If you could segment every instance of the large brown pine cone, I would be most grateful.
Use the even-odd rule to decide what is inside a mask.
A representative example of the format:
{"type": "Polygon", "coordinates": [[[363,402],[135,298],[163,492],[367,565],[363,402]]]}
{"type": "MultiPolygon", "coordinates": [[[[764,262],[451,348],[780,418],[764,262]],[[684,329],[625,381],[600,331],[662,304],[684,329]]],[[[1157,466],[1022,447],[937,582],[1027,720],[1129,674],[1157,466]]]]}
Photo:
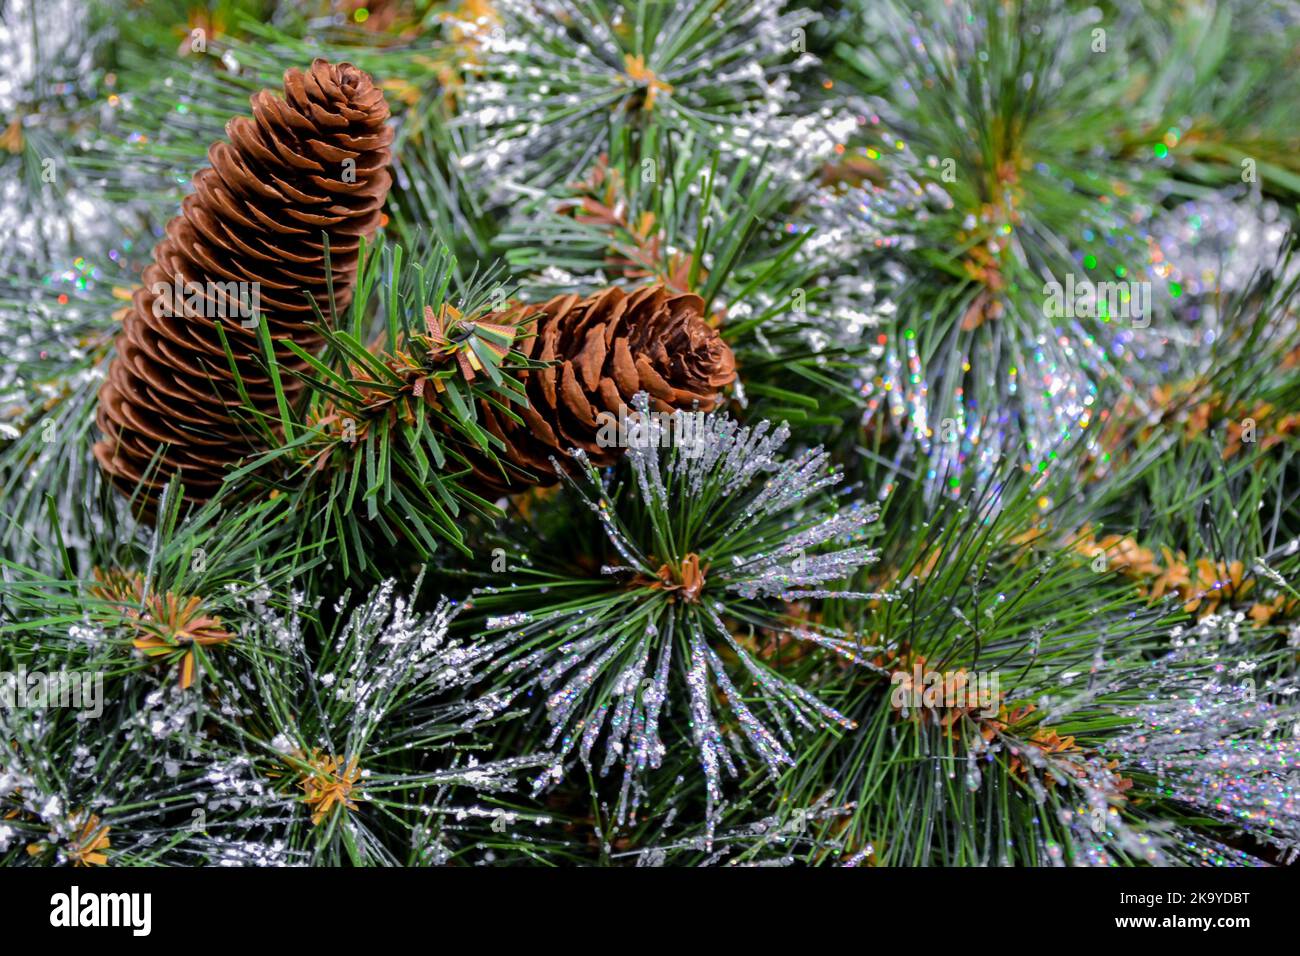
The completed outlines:
{"type": "Polygon", "coordinates": [[[722,401],[721,389],[735,379],[735,361],[731,349],[705,320],[703,299],[693,294],[671,294],[657,285],[628,293],[612,287],[586,298],[559,296],[543,304],[518,306],[498,322],[522,328],[517,347],[532,359],[554,362],[550,367],[521,372],[530,407],[518,411],[525,424],[518,425],[484,402],[479,407],[488,429],[505,441],[508,450],[496,452],[507,472],[473,455],[475,490],[496,496],[558,481],[550,458],[567,463],[569,448],[582,448],[599,468],[614,463],[622,452],[619,447],[602,447],[599,441],[602,411],[618,416],[638,391],[649,393],[651,409],[668,413],[676,409],[710,411],[722,401]]]}
{"type": "MultiPolygon", "coordinates": [[[[264,89],[251,98],[253,118],[237,117],[226,125],[229,142],[219,141],[208,150],[211,165],[193,176],[194,192],[183,200],[181,214],[170,221],[116,338],[116,354],[100,392],[97,425],[105,437],[93,449],[102,468],[121,489],[134,490],[160,446],[169,446],[147,486],[155,494],[177,470],[189,501],[204,501],[217,491],[224,470],[257,448],[253,434],[231,414],[241,401],[215,324],[220,321],[253,405],[274,416],[277,404],[271,382],[262,370],[257,326],[246,315],[255,291],[272,339],[278,343],[291,339],[309,353],[320,349],[323,340],[305,327],[314,317],[305,292],[329,315],[323,235],[327,233],[335,303],[341,309],[350,303],[361,236],[370,237],[382,225],[382,208],[390,185],[388,108],[380,89],[358,67],[316,59],[308,72],[285,71],[283,99],[264,89]],[[246,283],[243,302],[222,301],[220,292],[208,283],[246,283]],[[179,274],[183,294],[179,302],[173,292],[179,274]]],[[[280,344],[275,350],[282,365],[300,370],[302,363],[280,344]]],[[[281,380],[292,399],[302,384],[285,373],[281,380]]]]}

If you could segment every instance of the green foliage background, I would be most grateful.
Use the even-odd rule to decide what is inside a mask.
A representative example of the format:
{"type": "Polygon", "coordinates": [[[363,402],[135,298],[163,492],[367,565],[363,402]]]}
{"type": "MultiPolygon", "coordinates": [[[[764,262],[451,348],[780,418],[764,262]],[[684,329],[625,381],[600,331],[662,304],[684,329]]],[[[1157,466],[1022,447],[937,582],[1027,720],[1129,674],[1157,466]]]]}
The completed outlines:
{"type": "Polygon", "coordinates": [[[95,0],[67,42],[38,41],[56,12],[14,5],[1,38],[28,53],[0,105],[5,236],[0,235],[0,671],[103,673],[105,712],[0,709],[0,861],[9,865],[84,862],[88,820],[107,828],[107,864],[445,865],[1229,865],[1289,862],[1300,838],[1297,690],[1300,360],[1293,230],[1300,189],[1300,14],[1285,2],[843,2],[808,9],[773,3],[300,3],[95,0]],[[274,447],[231,474],[220,498],[188,513],[173,499],[151,526],[99,478],[93,457],[95,397],[125,298],[211,144],[253,93],[319,56],[357,63],[385,86],[396,119],[395,188],[349,312],[319,317],[331,331],[305,404],[259,423],[274,447]],[[439,430],[421,413],[372,429],[357,447],[329,447],[326,469],[305,467],[321,402],[360,403],[355,367],[385,383],[384,358],[363,343],[408,339],[426,304],[482,317],[500,291],[524,300],[658,281],[700,294],[738,360],[726,413],[744,425],[788,422],[783,461],[823,447],[828,481],[735,538],[715,536],[762,485],[650,503],[629,464],[511,500],[485,501],[464,484],[464,447],[494,451],[470,400],[522,401],[517,353],[475,385],[446,376],[454,396],[439,430]],[[701,690],[732,769],[711,784],[686,676],[671,672],[660,754],[582,759],[552,732],[545,682],[523,683],[530,671],[591,665],[587,720],[629,698],[624,672],[642,648],[669,646],[683,668],[708,634],[721,674],[701,690]],[[724,633],[711,632],[703,611],[607,573],[630,544],[679,571],[689,553],[740,564],[780,550],[826,519],[879,508],[875,521],[780,559],[863,551],[803,595],[706,590],[724,633]],[[198,681],[179,689],[172,657],[146,658],[132,645],[150,595],[197,596],[234,640],[198,651],[198,681]],[[998,673],[1003,701],[993,715],[901,713],[890,692],[915,658],[934,670],[998,673]],[[1105,314],[1058,322],[1044,312],[1045,282],[1066,276],[1152,282],[1156,306],[1148,328],[1105,314]],[[358,761],[357,799],[313,820],[313,754],[358,761]],[[767,715],[788,761],[766,759],[736,712],[767,715]],[[139,574],[136,606],[105,597],[95,570],[139,574]]]}

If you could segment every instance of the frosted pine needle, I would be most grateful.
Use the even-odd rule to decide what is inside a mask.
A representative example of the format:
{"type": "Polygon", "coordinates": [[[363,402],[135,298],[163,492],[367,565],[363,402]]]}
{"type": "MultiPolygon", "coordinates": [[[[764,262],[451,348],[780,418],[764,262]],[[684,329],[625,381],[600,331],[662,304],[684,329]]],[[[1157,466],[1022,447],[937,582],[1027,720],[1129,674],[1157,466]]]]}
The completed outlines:
{"type": "MultiPolygon", "coordinates": [[[[773,600],[880,597],[835,586],[875,559],[875,552],[861,543],[878,512],[851,502],[841,508],[831,491],[840,479],[820,448],[782,457],[789,429],[766,422],[744,427],[724,414],[651,414],[647,395],[637,395],[632,405],[643,426],[627,453],[631,476],[626,484],[608,488],[579,452],[573,452],[584,477],[569,480],[607,537],[611,560],[558,610],[491,615],[485,621],[509,693],[498,698],[500,708],[542,690],[556,764],[536,781],[538,789],[561,776],[571,758],[603,774],[622,763],[624,775],[615,816],[619,824],[632,819],[645,773],[660,768],[672,742],[689,739],[704,780],[710,829],[721,813],[724,777],[740,773],[741,762],[752,755],[772,775],[793,764],[803,735],[821,728],[848,728],[851,721],[786,674],[764,647],[781,637],[820,646],[853,660],[859,649],[852,637],[829,628],[791,622],[773,600]],[[594,756],[603,739],[603,762],[594,756]]],[[[527,584],[476,598],[484,610],[525,601],[544,586],[527,584]]]]}

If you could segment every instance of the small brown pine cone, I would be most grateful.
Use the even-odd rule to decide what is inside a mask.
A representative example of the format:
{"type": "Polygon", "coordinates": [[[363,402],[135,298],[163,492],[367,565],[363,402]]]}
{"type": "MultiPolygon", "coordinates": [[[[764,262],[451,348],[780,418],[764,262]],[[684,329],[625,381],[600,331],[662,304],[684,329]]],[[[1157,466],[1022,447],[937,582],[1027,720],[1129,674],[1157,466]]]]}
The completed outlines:
{"type": "MultiPolygon", "coordinates": [[[[286,70],[283,99],[264,89],[251,98],[252,118],[238,117],[226,124],[228,139],[209,148],[210,165],[193,176],[194,192],[183,199],[181,214],[171,220],[127,312],[100,396],[97,424],[104,437],[93,449],[103,471],[124,491],[134,490],[160,446],[168,446],[147,487],[155,494],[178,471],[189,501],[205,501],[215,493],[226,469],[257,448],[253,433],[234,418],[240,399],[216,325],[220,321],[252,403],[265,413],[276,414],[275,390],[262,369],[258,329],[249,314],[255,304],[263,316],[283,367],[302,370],[303,363],[279,343],[289,339],[308,352],[318,351],[324,342],[306,327],[315,318],[305,292],[329,315],[323,233],[327,235],[335,303],[341,309],[350,303],[361,237],[371,237],[382,223],[382,209],[390,184],[388,106],[369,76],[351,64],[315,60],[309,71],[286,70]]],[[[287,374],[281,380],[291,399],[301,391],[301,383],[287,374]]]]}
{"type": "Polygon", "coordinates": [[[505,441],[506,451],[495,451],[505,470],[473,455],[474,490],[493,495],[509,494],[558,481],[550,458],[567,463],[569,448],[582,448],[598,468],[614,463],[622,453],[619,447],[603,447],[598,441],[603,411],[618,416],[637,392],[647,392],[652,410],[670,412],[676,409],[710,411],[722,402],[721,390],[736,378],[733,352],[705,319],[703,299],[693,294],[671,294],[659,285],[628,293],[613,287],[586,298],[559,296],[543,304],[518,306],[499,322],[522,329],[516,346],[531,359],[553,362],[549,367],[519,373],[528,394],[529,408],[516,410],[525,422],[519,426],[484,402],[479,407],[487,429],[505,441]]]}

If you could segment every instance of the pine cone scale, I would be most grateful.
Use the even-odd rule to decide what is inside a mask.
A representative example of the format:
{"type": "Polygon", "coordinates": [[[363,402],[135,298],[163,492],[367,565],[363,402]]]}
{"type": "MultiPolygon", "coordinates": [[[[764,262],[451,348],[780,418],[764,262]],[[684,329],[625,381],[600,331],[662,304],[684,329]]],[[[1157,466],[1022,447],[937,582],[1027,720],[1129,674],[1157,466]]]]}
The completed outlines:
{"type": "MultiPolygon", "coordinates": [[[[147,399],[157,407],[167,407],[173,404],[188,404],[212,407],[189,412],[190,419],[206,420],[212,413],[211,409],[223,409],[228,403],[213,395],[198,395],[183,388],[176,378],[154,364],[142,359],[142,355],[134,344],[125,341],[119,343],[119,353],[122,357],[122,362],[116,363],[110,373],[110,378],[120,390],[129,383],[138,389],[142,388],[147,394],[147,399]]],[[[175,413],[178,418],[186,419],[186,413],[178,409],[175,413]]]]}
{"type": "Polygon", "coordinates": [[[581,377],[583,385],[587,391],[593,391],[598,387],[601,369],[604,367],[607,350],[605,344],[605,330],[598,327],[592,327],[587,330],[585,341],[572,366],[577,369],[581,377]]]}
{"type": "Polygon", "coordinates": [[[639,385],[639,375],[626,337],[621,337],[615,340],[613,358],[610,368],[611,380],[617,386],[618,390],[624,401],[628,401],[637,392],[639,385]]]}

